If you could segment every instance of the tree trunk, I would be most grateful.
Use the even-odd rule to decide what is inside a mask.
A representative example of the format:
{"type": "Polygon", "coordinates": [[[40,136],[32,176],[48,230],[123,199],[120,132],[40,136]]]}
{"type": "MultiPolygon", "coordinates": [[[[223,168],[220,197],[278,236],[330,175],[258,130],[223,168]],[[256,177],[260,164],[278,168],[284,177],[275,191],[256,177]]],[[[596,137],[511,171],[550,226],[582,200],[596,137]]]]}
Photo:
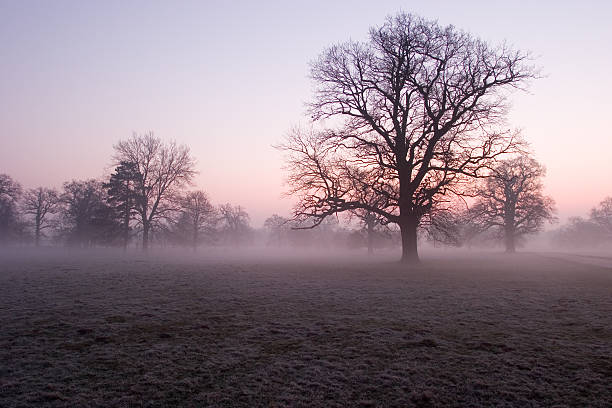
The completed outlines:
{"type": "Polygon", "coordinates": [[[505,230],[505,235],[504,239],[505,243],[505,249],[507,253],[514,253],[516,252],[515,241],[515,236],[513,228],[510,228],[506,227],[505,230]]]}
{"type": "Polygon", "coordinates": [[[40,222],[38,215],[36,218],[35,225],[35,246],[38,247],[39,247],[40,243],[40,237],[41,233],[40,222]]]}
{"type": "MultiPolygon", "coordinates": [[[[515,220],[516,204],[515,200],[507,200],[505,205],[504,224],[504,237],[505,247],[506,253],[516,253],[515,242],[515,220]]],[[[506,193],[507,197],[511,193],[506,193]]]]}
{"type": "MultiPolygon", "coordinates": [[[[125,202],[125,208],[123,209],[125,212],[123,215],[123,252],[127,252],[127,245],[130,239],[130,212],[131,204],[128,198],[125,202]]],[[[128,186],[129,188],[129,183],[128,186]]]]}
{"type": "Polygon", "coordinates": [[[149,237],[149,229],[150,227],[148,221],[147,221],[143,223],[143,239],[142,243],[143,245],[142,247],[144,252],[148,251],[149,237]]]}
{"type": "Polygon", "coordinates": [[[372,216],[370,215],[367,220],[367,241],[368,255],[372,255],[374,251],[374,221],[372,216]]]}
{"type": "Polygon", "coordinates": [[[402,255],[401,262],[407,264],[416,264],[420,263],[417,247],[417,235],[418,221],[416,216],[412,215],[407,215],[400,217],[402,218],[399,224],[402,241],[402,255]]]}
{"type": "Polygon", "coordinates": [[[401,262],[405,264],[416,264],[420,263],[417,246],[417,230],[419,222],[419,218],[414,211],[412,199],[413,192],[410,187],[411,173],[409,168],[403,164],[399,170],[400,191],[399,204],[399,224],[402,241],[402,253],[401,262]]]}
{"type": "Polygon", "coordinates": [[[192,248],[194,252],[196,251],[198,240],[198,232],[197,227],[194,227],[193,233],[192,236],[192,248]]]}

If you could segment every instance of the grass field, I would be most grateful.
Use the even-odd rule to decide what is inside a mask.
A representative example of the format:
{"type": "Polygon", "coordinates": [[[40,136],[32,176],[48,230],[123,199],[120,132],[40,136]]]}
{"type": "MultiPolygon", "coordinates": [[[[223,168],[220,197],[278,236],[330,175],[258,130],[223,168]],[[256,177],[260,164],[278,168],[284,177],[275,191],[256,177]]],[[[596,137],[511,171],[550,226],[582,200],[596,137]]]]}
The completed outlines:
{"type": "Polygon", "coordinates": [[[549,406],[612,407],[612,268],[535,254],[505,255],[425,254],[422,267],[408,269],[383,257],[343,259],[305,257],[276,259],[269,257],[234,258],[202,257],[127,256],[108,254],[70,255],[49,251],[40,255],[4,254],[0,264],[0,406],[90,406],[347,407],[549,406]]]}

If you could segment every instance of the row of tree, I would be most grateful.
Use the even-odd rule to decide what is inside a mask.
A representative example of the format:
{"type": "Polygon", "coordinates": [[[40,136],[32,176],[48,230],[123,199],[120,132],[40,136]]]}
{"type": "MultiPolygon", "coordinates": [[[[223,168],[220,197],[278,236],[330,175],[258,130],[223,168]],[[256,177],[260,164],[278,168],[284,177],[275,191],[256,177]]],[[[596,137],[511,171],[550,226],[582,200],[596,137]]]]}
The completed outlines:
{"type": "Polygon", "coordinates": [[[44,236],[51,235],[55,240],[78,246],[119,245],[126,247],[136,235],[141,239],[143,249],[147,250],[152,234],[160,242],[196,246],[206,241],[239,244],[248,241],[251,231],[249,216],[242,207],[225,204],[218,207],[213,206],[204,190],[185,191],[195,174],[194,163],[187,147],[165,142],[150,133],[142,136],[135,135],[115,145],[115,156],[116,168],[107,180],[76,180],[64,183],[62,191],[43,187],[23,191],[20,184],[7,175],[0,175],[0,241],[22,241],[32,238],[37,247],[44,236]]]}
{"type": "Polygon", "coordinates": [[[571,217],[566,224],[551,232],[551,239],[554,244],[561,247],[570,248],[593,248],[612,245],[612,197],[608,197],[601,201],[596,207],[592,208],[588,217],[571,217]]]}
{"type": "MultiPolygon", "coordinates": [[[[149,228],[158,243],[196,247],[203,244],[247,245],[255,242],[271,246],[346,248],[367,247],[370,253],[376,248],[398,245],[401,237],[397,228],[375,213],[358,209],[347,212],[344,219],[349,227],[341,227],[339,217],[305,220],[285,218],[276,214],[265,220],[262,231],[250,228],[248,215],[242,207],[228,204],[214,207],[204,191],[181,191],[174,186],[173,194],[155,198],[154,210],[144,212],[145,199],[139,191],[142,180],[138,166],[131,162],[121,161],[106,182],[91,180],[66,182],[62,191],[41,187],[23,192],[21,186],[7,175],[0,175],[0,240],[33,240],[37,247],[43,237],[50,234],[55,241],[77,246],[121,245],[125,248],[136,236],[145,239],[142,226],[143,214],[149,222],[149,228]],[[303,227],[304,223],[317,224],[317,228],[303,227]]],[[[514,252],[517,243],[526,236],[540,231],[546,221],[554,221],[553,201],[542,194],[541,178],[545,169],[526,154],[500,163],[471,190],[471,202],[456,202],[430,214],[420,227],[420,235],[433,242],[453,246],[470,246],[503,241],[508,252],[514,252]]],[[[607,198],[591,211],[589,219],[574,217],[565,225],[550,233],[553,244],[568,247],[591,247],[612,242],[612,198],[607,198]]],[[[150,143],[152,135],[133,137],[132,142],[150,143]]]]}
{"type": "MultiPolygon", "coordinates": [[[[136,165],[122,160],[106,181],[92,179],[67,181],[60,190],[42,187],[24,191],[18,182],[7,175],[0,175],[0,242],[32,243],[38,247],[44,239],[49,244],[54,244],[84,247],[107,246],[129,246],[139,239],[144,248],[142,220],[144,198],[138,192],[141,181],[136,165]]],[[[390,229],[368,228],[363,224],[342,226],[339,218],[329,217],[315,229],[304,230],[293,220],[274,214],[265,221],[262,229],[251,228],[249,215],[242,207],[229,204],[214,206],[204,191],[182,191],[175,186],[174,194],[159,199],[156,209],[147,213],[147,218],[150,222],[147,240],[153,238],[157,245],[186,246],[195,248],[201,245],[227,245],[231,246],[260,245],[276,247],[358,248],[367,246],[371,249],[393,246],[397,244],[397,234],[390,229]]]]}
{"type": "Polygon", "coordinates": [[[33,242],[38,247],[44,238],[50,242],[84,247],[101,246],[128,246],[139,238],[141,247],[146,250],[152,238],[159,244],[196,247],[202,244],[216,244],[236,246],[257,243],[271,246],[320,247],[357,247],[366,245],[370,248],[392,245],[392,234],[373,232],[374,219],[366,223],[370,229],[367,238],[363,228],[342,228],[338,219],[329,218],[315,230],[300,230],[296,221],[274,215],[265,221],[263,230],[256,230],[250,226],[250,217],[243,207],[229,204],[214,206],[203,190],[187,191],[195,172],[194,162],[187,147],[165,142],[150,133],[141,136],[135,135],[114,145],[114,171],[104,180],[75,180],[64,183],[61,190],[41,187],[24,191],[18,182],[7,175],[0,175],[0,242],[33,242]]]}

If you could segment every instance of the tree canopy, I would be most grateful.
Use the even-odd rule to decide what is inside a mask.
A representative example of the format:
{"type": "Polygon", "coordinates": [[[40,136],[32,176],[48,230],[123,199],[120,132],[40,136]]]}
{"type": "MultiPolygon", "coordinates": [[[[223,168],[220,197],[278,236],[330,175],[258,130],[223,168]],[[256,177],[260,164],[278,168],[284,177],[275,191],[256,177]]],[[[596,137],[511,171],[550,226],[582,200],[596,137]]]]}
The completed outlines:
{"type": "Polygon", "coordinates": [[[383,25],[371,29],[368,42],[351,41],[329,47],[310,66],[315,89],[314,99],[309,105],[309,112],[319,127],[311,131],[293,130],[280,147],[287,152],[290,192],[299,198],[294,211],[295,218],[321,220],[334,213],[361,209],[374,213],[400,226],[402,240],[402,261],[418,263],[417,230],[424,216],[448,201],[448,196],[461,192],[467,178],[479,175],[490,162],[515,148],[516,135],[503,127],[507,108],[506,99],[509,89],[524,87],[536,75],[528,54],[504,45],[493,46],[463,31],[409,14],[401,13],[387,19],[383,25]],[[322,122],[335,124],[327,129],[322,122]]]}

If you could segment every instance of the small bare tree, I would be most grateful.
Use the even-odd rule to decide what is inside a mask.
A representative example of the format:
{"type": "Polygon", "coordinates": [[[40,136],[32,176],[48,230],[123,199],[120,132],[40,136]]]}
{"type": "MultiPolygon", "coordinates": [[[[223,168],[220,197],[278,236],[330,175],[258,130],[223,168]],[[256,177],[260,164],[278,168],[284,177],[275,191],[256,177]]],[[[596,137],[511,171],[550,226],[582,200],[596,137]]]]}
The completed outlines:
{"type": "Polygon", "coordinates": [[[267,233],[268,237],[267,245],[281,246],[287,244],[288,236],[289,231],[291,231],[291,225],[290,220],[281,216],[274,214],[265,220],[263,226],[267,233]]]}
{"type": "Polygon", "coordinates": [[[218,210],[219,214],[220,227],[219,231],[222,235],[225,242],[234,245],[242,245],[250,241],[252,232],[250,225],[250,217],[243,207],[237,205],[235,206],[227,203],[220,206],[218,210]]]}
{"type": "Polygon", "coordinates": [[[355,218],[357,219],[362,230],[366,235],[366,243],[368,254],[372,255],[374,252],[375,243],[378,237],[391,237],[391,231],[387,219],[378,215],[374,212],[362,209],[358,209],[356,210],[350,211],[349,219],[355,218]]]}
{"type": "Polygon", "coordinates": [[[314,101],[310,105],[310,113],[315,120],[338,119],[339,126],[333,130],[314,132],[293,131],[281,147],[288,153],[290,192],[299,197],[294,216],[319,220],[336,213],[360,209],[372,212],[399,226],[402,239],[402,261],[411,263],[419,261],[417,249],[417,230],[421,221],[446,195],[459,192],[466,177],[477,176],[490,161],[514,148],[514,135],[501,128],[506,111],[505,99],[508,89],[518,88],[536,76],[526,54],[503,45],[494,47],[468,33],[408,14],[400,13],[379,27],[371,28],[368,42],[349,42],[327,48],[312,65],[311,73],[316,88],[314,101]],[[361,198],[365,188],[379,198],[374,204],[361,198]]]}
{"type": "Polygon", "coordinates": [[[179,188],[190,183],[196,173],[194,160],[190,154],[189,148],[183,145],[178,146],[175,142],[165,143],[150,132],[141,136],[134,134],[131,138],[121,141],[114,146],[115,152],[114,158],[118,166],[122,162],[134,163],[141,178],[138,184],[138,193],[135,201],[138,218],[142,226],[142,245],[144,250],[148,250],[151,228],[168,213],[176,210],[175,206],[169,205],[172,197],[176,195],[179,188]]]}
{"type": "Polygon", "coordinates": [[[497,229],[503,237],[506,251],[511,253],[515,252],[517,238],[540,231],[543,227],[545,222],[555,220],[555,211],[553,199],[543,194],[541,178],[545,175],[545,169],[536,160],[524,155],[516,158],[504,161],[492,169],[490,174],[479,187],[476,193],[478,200],[470,210],[472,218],[480,225],[482,231],[492,228],[497,229]]]}
{"type": "Polygon", "coordinates": [[[22,205],[24,213],[33,217],[34,224],[35,244],[38,248],[40,244],[40,239],[44,229],[50,227],[48,215],[56,213],[59,210],[60,204],[59,192],[54,189],[40,187],[38,188],[29,190],[24,194],[22,205]]]}
{"type": "Polygon", "coordinates": [[[207,195],[204,191],[199,190],[192,191],[179,198],[180,208],[180,213],[177,224],[180,231],[187,232],[189,236],[189,241],[194,251],[205,236],[212,236],[217,222],[217,213],[215,208],[211,203],[207,195]]]}
{"type": "Polygon", "coordinates": [[[597,224],[607,233],[610,238],[612,238],[612,197],[607,197],[596,207],[591,210],[590,219],[597,224]]]}

